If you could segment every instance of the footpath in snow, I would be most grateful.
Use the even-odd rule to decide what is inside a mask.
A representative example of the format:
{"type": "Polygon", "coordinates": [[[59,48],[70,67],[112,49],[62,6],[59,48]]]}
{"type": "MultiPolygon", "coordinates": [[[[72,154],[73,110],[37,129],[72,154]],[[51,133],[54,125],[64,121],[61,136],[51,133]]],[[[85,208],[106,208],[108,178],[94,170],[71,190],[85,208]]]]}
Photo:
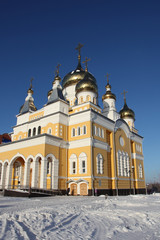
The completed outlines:
{"type": "Polygon", "coordinates": [[[16,239],[20,240],[25,239],[39,240],[50,239],[55,240],[59,239],[64,240],[77,240],[81,239],[86,240],[91,240],[95,239],[100,240],[110,239],[115,240],[156,240],[160,239],[160,194],[154,195],[143,195],[110,197],[106,200],[104,196],[96,197],[74,197],[62,196],[39,198],[13,198],[0,196],[0,239],[7,240],[16,239]]]}

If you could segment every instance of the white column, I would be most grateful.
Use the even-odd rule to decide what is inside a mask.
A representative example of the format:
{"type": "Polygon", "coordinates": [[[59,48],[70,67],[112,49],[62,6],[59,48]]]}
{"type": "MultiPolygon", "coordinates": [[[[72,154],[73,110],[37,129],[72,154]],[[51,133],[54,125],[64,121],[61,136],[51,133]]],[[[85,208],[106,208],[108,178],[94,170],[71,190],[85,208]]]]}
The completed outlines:
{"type": "Polygon", "coordinates": [[[56,158],[56,160],[53,160],[53,164],[52,167],[53,165],[52,172],[52,189],[56,190],[57,188],[58,190],[58,184],[59,170],[59,162],[56,158]]]}
{"type": "Polygon", "coordinates": [[[1,180],[1,188],[4,189],[5,187],[5,179],[6,175],[5,177],[6,170],[6,167],[4,163],[2,166],[1,180]]]}
{"type": "Polygon", "coordinates": [[[45,158],[44,157],[41,161],[41,169],[40,184],[40,188],[46,189],[47,185],[46,187],[47,183],[47,159],[45,158]]]}
{"type": "Polygon", "coordinates": [[[11,187],[12,174],[13,164],[9,164],[7,167],[6,175],[6,179],[5,188],[10,189],[11,187]]]}
{"type": "Polygon", "coordinates": [[[37,188],[38,186],[38,178],[39,164],[38,160],[34,159],[33,162],[32,177],[32,182],[31,186],[34,188],[37,188]]]}
{"type": "Polygon", "coordinates": [[[30,168],[30,161],[26,162],[25,161],[24,174],[24,187],[27,188],[29,187],[29,182],[30,168]]]}

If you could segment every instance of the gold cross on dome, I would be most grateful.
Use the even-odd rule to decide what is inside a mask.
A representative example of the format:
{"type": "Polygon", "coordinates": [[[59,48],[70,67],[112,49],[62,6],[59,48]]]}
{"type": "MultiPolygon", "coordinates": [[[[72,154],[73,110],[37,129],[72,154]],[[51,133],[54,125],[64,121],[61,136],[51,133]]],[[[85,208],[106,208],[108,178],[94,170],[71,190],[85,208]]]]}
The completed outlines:
{"type": "Polygon", "coordinates": [[[109,78],[110,74],[107,73],[106,78],[107,76],[107,84],[109,84],[109,78]]]}
{"type": "Polygon", "coordinates": [[[124,90],[121,94],[124,95],[124,100],[126,103],[126,93],[127,93],[129,92],[124,90]]]}
{"type": "Polygon", "coordinates": [[[61,65],[62,64],[58,64],[56,67],[55,76],[59,76],[59,68],[61,65]]]}
{"type": "Polygon", "coordinates": [[[74,49],[78,50],[80,56],[80,51],[81,49],[84,45],[80,43],[79,43],[77,47],[74,49]]]}
{"type": "Polygon", "coordinates": [[[85,61],[81,62],[84,63],[85,63],[85,71],[88,71],[88,61],[92,60],[88,58],[86,57],[85,56],[85,61]]]}
{"type": "Polygon", "coordinates": [[[30,89],[34,88],[33,87],[32,83],[34,79],[33,76],[30,80],[30,89]]]}

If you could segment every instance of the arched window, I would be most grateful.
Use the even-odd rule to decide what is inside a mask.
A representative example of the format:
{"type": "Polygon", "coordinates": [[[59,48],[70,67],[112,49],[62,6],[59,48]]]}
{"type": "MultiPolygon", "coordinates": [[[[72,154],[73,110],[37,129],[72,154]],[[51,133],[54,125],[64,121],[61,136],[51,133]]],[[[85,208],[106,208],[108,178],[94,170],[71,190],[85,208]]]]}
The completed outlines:
{"type": "Polygon", "coordinates": [[[72,137],[76,136],[75,135],[75,128],[72,128],[72,137]]]}
{"type": "Polygon", "coordinates": [[[79,136],[81,132],[81,130],[79,126],[77,129],[77,135],[79,136]]]}
{"type": "Polygon", "coordinates": [[[36,134],[36,128],[33,128],[33,136],[37,135],[36,134]]]}
{"type": "Polygon", "coordinates": [[[123,153],[125,152],[118,151],[117,156],[118,173],[119,176],[125,176],[129,177],[130,175],[130,166],[128,153],[123,153]]]}
{"type": "Polygon", "coordinates": [[[97,174],[103,174],[103,158],[101,154],[98,154],[97,157],[97,174]]]}
{"type": "Polygon", "coordinates": [[[52,134],[52,129],[50,127],[47,132],[49,133],[47,134],[52,134]]]}
{"type": "Polygon", "coordinates": [[[98,128],[98,136],[101,137],[101,130],[102,129],[98,128]]]}
{"type": "Polygon", "coordinates": [[[97,102],[96,97],[93,98],[93,102],[96,106],[97,102]]]}
{"type": "Polygon", "coordinates": [[[123,151],[122,154],[122,176],[125,176],[126,174],[125,161],[125,155],[123,151]]]}
{"type": "Polygon", "coordinates": [[[82,174],[87,172],[87,155],[85,153],[81,153],[79,156],[79,173],[81,173],[82,174]]]}
{"type": "Polygon", "coordinates": [[[28,132],[28,137],[31,137],[31,129],[29,129],[28,132]]]}
{"type": "Polygon", "coordinates": [[[105,130],[101,129],[101,137],[104,138],[104,131],[105,130]]]}
{"type": "Polygon", "coordinates": [[[86,97],[86,102],[91,101],[91,98],[88,94],[86,97]]]}
{"type": "Polygon", "coordinates": [[[49,158],[47,161],[47,174],[51,174],[52,170],[52,160],[49,158]]]}
{"type": "Polygon", "coordinates": [[[81,95],[80,99],[80,103],[83,103],[83,97],[81,95]]]}
{"type": "Polygon", "coordinates": [[[18,140],[21,140],[22,137],[20,136],[19,135],[18,140]]]}
{"type": "Polygon", "coordinates": [[[143,175],[142,166],[143,165],[139,164],[139,178],[143,178],[143,175]]]}
{"type": "Polygon", "coordinates": [[[118,151],[117,156],[118,154],[117,158],[118,164],[118,175],[121,176],[122,176],[122,155],[121,151],[118,151]]]}
{"type": "Polygon", "coordinates": [[[86,131],[86,126],[84,124],[83,129],[83,134],[84,134],[88,133],[86,131]]]}
{"type": "Polygon", "coordinates": [[[130,173],[129,172],[130,168],[129,163],[129,157],[127,152],[125,157],[127,157],[125,159],[126,163],[125,168],[126,166],[126,176],[128,176],[129,178],[130,173]]]}
{"type": "Polygon", "coordinates": [[[38,135],[42,134],[41,133],[41,126],[39,126],[38,129],[38,135]]]}
{"type": "Polygon", "coordinates": [[[70,164],[70,174],[76,174],[77,172],[77,156],[74,154],[72,154],[69,160],[70,164]]]}

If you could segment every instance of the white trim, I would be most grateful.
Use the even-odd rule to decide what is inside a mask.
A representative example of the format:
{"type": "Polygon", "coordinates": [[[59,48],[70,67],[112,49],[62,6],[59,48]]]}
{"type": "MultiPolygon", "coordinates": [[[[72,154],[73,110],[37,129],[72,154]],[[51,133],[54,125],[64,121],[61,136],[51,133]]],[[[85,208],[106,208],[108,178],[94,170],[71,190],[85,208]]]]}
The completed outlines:
{"type": "Polygon", "coordinates": [[[92,139],[90,138],[85,138],[83,139],[71,141],[69,143],[69,149],[77,148],[87,146],[91,146],[92,144],[92,139]]]}
{"type": "Polygon", "coordinates": [[[144,156],[136,153],[132,153],[132,159],[136,159],[144,161],[142,160],[144,160],[144,156]]]}
{"type": "Polygon", "coordinates": [[[131,138],[130,137],[131,134],[130,129],[128,125],[124,120],[120,119],[118,119],[115,123],[114,132],[116,132],[119,128],[123,130],[125,133],[127,137],[127,138],[131,138]]]}
{"type": "Polygon", "coordinates": [[[101,140],[93,139],[93,147],[99,148],[108,151],[106,152],[110,152],[110,145],[109,147],[108,143],[100,141],[101,140]]]}

